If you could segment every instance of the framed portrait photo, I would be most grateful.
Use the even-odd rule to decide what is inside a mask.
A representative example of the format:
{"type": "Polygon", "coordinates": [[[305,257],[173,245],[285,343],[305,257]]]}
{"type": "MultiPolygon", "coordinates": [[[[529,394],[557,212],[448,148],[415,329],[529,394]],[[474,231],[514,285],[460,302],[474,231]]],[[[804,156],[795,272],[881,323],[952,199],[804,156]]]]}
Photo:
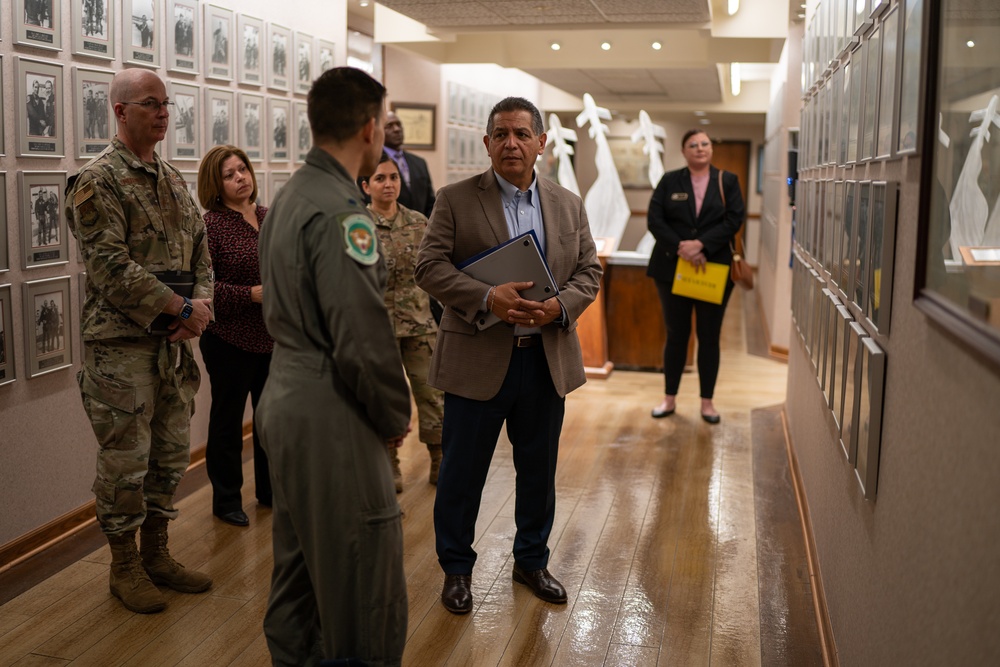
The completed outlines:
{"type": "Polygon", "coordinates": [[[289,143],[290,101],[286,99],[268,98],[269,159],[273,161],[287,161],[290,157],[289,143]]]}
{"type": "Polygon", "coordinates": [[[110,86],[115,72],[108,70],[101,70],[79,67],[73,67],[74,126],[76,140],[76,157],[89,159],[100,153],[110,143],[114,125],[114,120],[110,100],[110,86]]]}
{"type": "Polygon", "coordinates": [[[290,87],[290,81],[288,61],[291,48],[291,33],[288,28],[272,23],[268,25],[268,36],[269,64],[267,80],[268,88],[284,91],[288,91],[290,87]]]}
{"type": "Polygon", "coordinates": [[[317,39],[317,70],[316,75],[317,77],[324,72],[335,67],[335,43],[324,39],[317,39]]]}
{"type": "Polygon", "coordinates": [[[4,126],[3,120],[4,98],[4,87],[5,81],[3,73],[3,58],[0,54],[0,156],[6,155],[6,150],[5,141],[3,136],[5,132],[1,130],[4,126]]]}
{"type": "Polygon", "coordinates": [[[257,197],[256,204],[263,206],[270,206],[270,201],[267,195],[267,186],[268,174],[263,169],[259,170],[255,170],[255,175],[257,186],[257,197]]]}
{"type": "Polygon", "coordinates": [[[62,50],[61,35],[61,12],[62,2],[58,0],[13,0],[13,15],[14,19],[13,32],[15,44],[58,51],[62,50]]]}
{"type": "Polygon", "coordinates": [[[294,101],[292,108],[292,118],[295,129],[295,142],[294,163],[304,163],[307,154],[312,147],[312,140],[311,129],[308,117],[307,108],[307,103],[302,101],[294,101]]]}
{"type": "Polygon", "coordinates": [[[112,61],[115,57],[115,8],[118,3],[101,0],[72,0],[71,5],[72,35],[72,53],[112,61]]]}
{"type": "Polygon", "coordinates": [[[179,83],[170,81],[168,90],[169,96],[175,106],[171,115],[172,123],[167,132],[168,153],[171,160],[200,160],[200,137],[199,110],[201,109],[200,98],[201,91],[197,85],[179,83]]]}
{"type": "Polygon", "coordinates": [[[123,58],[125,63],[155,68],[160,66],[159,24],[161,13],[162,0],[123,0],[122,6],[123,44],[123,58]]]}
{"type": "Polygon", "coordinates": [[[200,41],[196,36],[200,34],[200,20],[197,0],[169,0],[166,11],[167,21],[167,71],[194,74],[198,72],[199,52],[200,41]]]}
{"type": "Polygon", "coordinates": [[[64,157],[64,135],[63,112],[65,100],[61,99],[63,88],[63,69],[61,64],[15,56],[17,124],[18,155],[37,157],[64,157]]]}
{"type": "Polygon", "coordinates": [[[6,171],[0,171],[0,273],[6,272],[10,269],[8,247],[8,242],[6,188],[6,171]]]}
{"type": "Polygon", "coordinates": [[[897,143],[897,154],[916,152],[917,148],[920,75],[920,54],[923,41],[922,34],[923,0],[905,0],[897,6],[902,7],[901,26],[901,67],[898,106],[898,120],[896,125],[897,143]]]}
{"type": "Polygon", "coordinates": [[[64,207],[64,193],[66,186],[66,172],[46,172],[24,171],[18,173],[23,257],[22,266],[26,269],[65,263],[68,261],[68,235],[65,218],[62,214],[64,207]]]}
{"type": "Polygon", "coordinates": [[[235,143],[234,123],[233,125],[235,98],[233,91],[224,89],[207,88],[205,98],[205,109],[206,147],[235,143]]]}
{"type": "Polygon", "coordinates": [[[205,77],[229,81],[233,79],[233,51],[232,40],[234,32],[234,14],[232,10],[214,5],[205,5],[204,14],[204,31],[205,77]]]}
{"type": "Polygon", "coordinates": [[[14,358],[14,348],[12,316],[11,284],[0,285],[0,386],[13,382],[16,378],[14,358]]]}
{"type": "Polygon", "coordinates": [[[73,340],[71,332],[71,303],[70,276],[58,277],[26,282],[22,286],[27,378],[32,378],[71,366],[73,362],[73,340]]]}
{"type": "Polygon", "coordinates": [[[264,29],[262,20],[242,14],[237,17],[237,32],[239,36],[239,51],[236,55],[239,64],[238,71],[238,79],[240,84],[244,84],[260,86],[264,81],[264,61],[262,47],[264,40],[264,29]]]}
{"type": "Polygon", "coordinates": [[[184,180],[187,190],[198,207],[200,212],[204,213],[205,209],[202,207],[197,194],[197,181],[198,175],[197,171],[179,171],[180,174],[184,180]]]}
{"type": "Polygon", "coordinates": [[[430,104],[423,104],[394,102],[391,109],[396,113],[405,129],[406,139],[406,145],[408,149],[425,150],[434,150],[435,144],[436,112],[436,105],[430,104]]]}
{"type": "Polygon", "coordinates": [[[244,150],[251,161],[259,162],[264,160],[265,147],[262,138],[261,124],[265,114],[264,99],[262,95],[247,93],[240,93],[238,121],[239,129],[239,145],[244,150]]]}
{"type": "Polygon", "coordinates": [[[314,38],[310,35],[296,31],[294,40],[295,54],[295,93],[307,94],[314,78],[313,73],[313,64],[314,38]]]}
{"type": "Polygon", "coordinates": [[[881,425],[886,354],[871,338],[862,338],[859,350],[857,377],[857,401],[858,402],[856,476],[867,500],[874,500],[876,494],[881,438],[881,425]]]}
{"type": "Polygon", "coordinates": [[[291,176],[291,171],[271,171],[268,175],[268,190],[269,201],[268,206],[271,206],[282,187],[287,183],[291,176]]]}

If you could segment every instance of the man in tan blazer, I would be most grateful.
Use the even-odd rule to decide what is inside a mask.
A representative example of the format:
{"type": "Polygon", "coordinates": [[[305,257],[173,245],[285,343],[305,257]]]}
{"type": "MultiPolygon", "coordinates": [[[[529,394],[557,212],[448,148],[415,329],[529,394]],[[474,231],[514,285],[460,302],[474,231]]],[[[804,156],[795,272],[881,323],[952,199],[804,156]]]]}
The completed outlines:
{"type": "Polygon", "coordinates": [[[448,610],[459,615],[472,609],[471,576],[477,553],[472,548],[482,491],[500,431],[505,421],[517,472],[513,580],[529,586],[537,597],[552,603],[566,603],[566,590],[548,571],[548,538],[554,519],[556,462],[566,394],[586,382],[576,329],[579,316],[596,297],[602,272],[581,199],[553,182],[534,177],[534,163],[544,150],[546,139],[539,110],[524,98],[506,97],[490,113],[484,142],[493,166],[485,173],[441,189],[419,252],[415,274],[418,285],[445,305],[428,381],[445,392],[443,454],[434,512],[437,552],[445,577],[441,600],[448,610]],[[542,303],[522,298],[519,293],[532,285],[518,281],[492,286],[467,276],[455,267],[467,259],[530,229],[536,233],[560,292],[542,303]],[[475,327],[477,317],[490,310],[503,321],[482,331],[475,327]]]}

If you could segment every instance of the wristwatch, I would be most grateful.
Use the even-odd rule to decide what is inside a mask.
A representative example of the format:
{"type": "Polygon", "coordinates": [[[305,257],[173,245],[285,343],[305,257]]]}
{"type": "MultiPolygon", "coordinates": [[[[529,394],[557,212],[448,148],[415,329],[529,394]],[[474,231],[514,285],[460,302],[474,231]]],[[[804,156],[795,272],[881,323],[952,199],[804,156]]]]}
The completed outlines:
{"type": "Polygon", "coordinates": [[[184,301],[184,304],[178,314],[180,318],[185,320],[189,318],[193,311],[193,305],[191,301],[188,297],[182,297],[184,301]]]}

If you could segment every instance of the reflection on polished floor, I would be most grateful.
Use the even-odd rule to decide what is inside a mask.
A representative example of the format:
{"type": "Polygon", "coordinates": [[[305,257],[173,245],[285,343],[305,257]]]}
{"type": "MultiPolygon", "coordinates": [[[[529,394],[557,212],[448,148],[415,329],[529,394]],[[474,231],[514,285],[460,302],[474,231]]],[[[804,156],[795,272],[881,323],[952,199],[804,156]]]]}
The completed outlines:
{"type": "MultiPolygon", "coordinates": [[[[661,375],[615,371],[607,381],[593,380],[569,397],[558,472],[557,517],[551,540],[550,569],[568,589],[569,603],[557,606],[542,602],[511,580],[514,474],[508,442],[502,435],[484,494],[476,543],[479,559],[473,576],[474,612],[460,618],[445,611],[438,600],[443,577],[436,561],[431,516],[435,488],[426,483],[427,453],[413,435],[401,451],[406,491],[402,494],[410,617],[404,665],[822,665],[802,540],[789,479],[778,406],[784,401],[786,365],[747,353],[739,294],[730,305],[723,336],[723,358],[715,402],[724,419],[719,427],[704,424],[698,414],[697,375],[684,376],[676,416],[656,421],[648,417],[662,390],[661,375]]],[[[179,561],[211,573],[216,583],[207,595],[180,595],[168,591],[168,610],[146,617],[127,612],[107,591],[108,548],[102,545],[0,606],[0,665],[268,665],[269,659],[261,629],[270,573],[270,513],[250,504],[251,528],[242,529],[222,524],[211,516],[209,490],[202,485],[180,501],[181,515],[172,527],[171,546],[179,561]]]]}

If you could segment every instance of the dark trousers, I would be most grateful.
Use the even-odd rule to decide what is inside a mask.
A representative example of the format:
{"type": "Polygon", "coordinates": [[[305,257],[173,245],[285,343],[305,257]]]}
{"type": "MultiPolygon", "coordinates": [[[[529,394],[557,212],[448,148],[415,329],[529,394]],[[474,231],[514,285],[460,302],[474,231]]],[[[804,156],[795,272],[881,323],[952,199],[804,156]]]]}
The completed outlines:
{"type": "MultiPolygon", "coordinates": [[[[247,352],[228,343],[208,331],[201,336],[200,347],[205,365],[211,380],[211,395],[210,418],[206,451],[206,469],[213,488],[213,513],[225,514],[242,508],[241,488],[243,481],[242,464],[243,418],[248,393],[255,411],[267,378],[271,354],[247,352]]],[[[260,503],[269,506],[273,502],[267,457],[260,444],[256,427],[253,431],[253,453],[256,496],[260,503]]]]}
{"type": "Polygon", "coordinates": [[[692,309],[695,314],[698,345],[697,360],[701,398],[709,399],[713,398],[720,360],[720,334],[725,310],[735,284],[727,280],[722,304],[715,304],[672,294],[672,285],[655,279],[667,332],[664,355],[665,395],[677,395],[687,356],[687,348],[691,330],[692,309]]]}
{"type": "Polygon", "coordinates": [[[472,546],[482,494],[501,427],[506,420],[508,437],[512,445],[516,479],[514,560],[519,566],[529,571],[547,567],[549,552],[547,541],[553,525],[555,506],[555,476],[559,439],[566,401],[556,393],[549,373],[543,348],[539,347],[514,349],[505,379],[497,395],[488,401],[477,401],[446,392],[442,443],[443,457],[437,486],[434,515],[438,560],[446,574],[471,574],[477,555],[472,546]]]}

